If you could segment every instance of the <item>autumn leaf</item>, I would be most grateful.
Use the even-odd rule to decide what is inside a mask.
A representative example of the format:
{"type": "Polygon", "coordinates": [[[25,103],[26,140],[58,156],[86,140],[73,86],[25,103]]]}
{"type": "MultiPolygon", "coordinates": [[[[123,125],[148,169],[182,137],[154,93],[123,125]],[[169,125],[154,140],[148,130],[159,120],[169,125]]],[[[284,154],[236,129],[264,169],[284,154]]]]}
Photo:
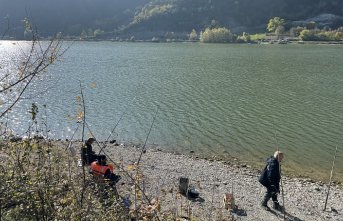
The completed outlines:
{"type": "Polygon", "coordinates": [[[77,118],[80,122],[83,118],[84,116],[84,113],[81,111],[80,110],[77,114],[77,118]]]}
{"type": "Polygon", "coordinates": [[[96,82],[92,82],[90,85],[91,88],[96,88],[97,86],[96,82]]]}
{"type": "Polygon", "coordinates": [[[127,170],[130,171],[134,170],[135,168],[135,166],[133,165],[128,165],[127,170]]]}

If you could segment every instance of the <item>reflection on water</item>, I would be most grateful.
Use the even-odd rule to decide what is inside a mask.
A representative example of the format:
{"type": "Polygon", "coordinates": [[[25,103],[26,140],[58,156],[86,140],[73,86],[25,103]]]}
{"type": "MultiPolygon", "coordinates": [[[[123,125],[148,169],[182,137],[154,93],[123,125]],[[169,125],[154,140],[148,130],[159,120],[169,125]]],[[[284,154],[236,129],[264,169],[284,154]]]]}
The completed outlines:
{"type": "MultiPolygon", "coordinates": [[[[227,45],[205,44],[151,44],[145,43],[81,42],[74,44],[65,55],[63,60],[50,69],[50,74],[36,82],[32,90],[26,95],[32,99],[23,101],[10,117],[12,125],[20,132],[26,127],[29,109],[32,102],[36,102],[40,105],[41,115],[47,115],[48,125],[52,132],[50,136],[57,138],[70,138],[77,125],[69,116],[76,116],[78,107],[76,97],[80,94],[79,81],[83,82],[87,109],[86,117],[90,128],[98,139],[106,139],[121,115],[125,113],[116,130],[115,137],[119,140],[144,144],[156,107],[159,111],[147,143],[163,146],[169,150],[175,150],[187,153],[192,150],[198,153],[209,155],[234,156],[250,162],[261,163],[278,147],[286,153],[284,165],[285,170],[314,177],[321,176],[328,176],[335,147],[341,145],[342,125],[343,65],[340,59],[343,55],[342,46],[306,45],[227,45]],[[47,104],[46,111],[41,105],[47,104]]],[[[343,168],[342,153],[340,153],[336,165],[337,177],[343,177],[343,168]]],[[[3,52],[4,45],[2,41],[0,58],[2,62],[8,57],[3,52]]],[[[76,136],[80,138],[80,131],[76,136]]]]}

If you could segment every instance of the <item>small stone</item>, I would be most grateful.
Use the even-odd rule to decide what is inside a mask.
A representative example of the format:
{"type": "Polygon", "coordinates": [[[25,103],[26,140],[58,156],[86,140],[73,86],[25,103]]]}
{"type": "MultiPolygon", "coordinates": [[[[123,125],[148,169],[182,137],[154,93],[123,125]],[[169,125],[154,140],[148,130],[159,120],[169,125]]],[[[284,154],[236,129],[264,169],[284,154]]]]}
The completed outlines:
{"type": "Polygon", "coordinates": [[[338,212],[335,208],[331,207],[331,212],[336,213],[334,214],[338,214],[338,212]]]}
{"type": "Polygon", "coordinates": [[[22,141],[22,138],[20,137],[11,137],[10,140],[10,142],[17,142],[22,141]]]}

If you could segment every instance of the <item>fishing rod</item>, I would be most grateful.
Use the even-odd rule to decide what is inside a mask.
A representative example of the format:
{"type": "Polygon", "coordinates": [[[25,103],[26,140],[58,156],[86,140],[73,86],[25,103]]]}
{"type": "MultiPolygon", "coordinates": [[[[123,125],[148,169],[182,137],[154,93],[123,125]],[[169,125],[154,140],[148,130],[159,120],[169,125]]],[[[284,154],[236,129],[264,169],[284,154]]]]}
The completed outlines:
{"type": "MultiPolygon", "coordinates": [[[[66,146],[65,151],[69,148],[70,151],[74,159],[75,164],[78,165],[78,163],[76,159],[75,160],[76,152],[75,148],[73,148],[72,144],[74,136],[78,130],[80,126],[79,122],[78,125],[76,129],[74,131],[70,139],[68,146],[66,146]]],[[[83,162],[82,158],[81,161],[82,162],[83,162]]]]}
{"type": "MultiPolygon", "coordinates": [[[[158,108],[157,106],[156,111],[154,117],[148,132],[147,137],[146,136],[145,142],[141,150],[140,155],[138,159],[137,164],[136,163],[137,168],[135,182],[135,208],[137,208],[137,186],[140,190],[141,189],[138,184],[139,179],[138,181],[139,168],[139,164],[143,154],[144,153],[146,152],[146,144],[151,132],[153,126],[158,112],[158,108]]],[[[135,212],[137,218],[137,209],[135,209],[135,212]]],[[[153,212],[156,214],[156,211],[153,212]]],[[[158,221],[159,219],[157,215],[158,221]]],[[[143,190],[142,192],[144,192],[143,190]]]]}
{"type": "Polygon", "coordinates": [[[76,129],[75,129],[71,137],[68,145],[65,149],[66,152],[67,148],[70,148],[71,147],[74,136],[78,130],[78,129],[80,125],[79,123],[76,129]]]}
{"type": "Polygon", "coordinates": [[[141,151],[139,158],[137,162],[137,164],[138,166],[141,159],[142,155],[142,154],[146,152],[146,144],[151,132],[153,126],[158,112],[158,108],[156,108],[155,114],[151,125],[148,133],[144,144],[141,151]]]}
{"type": "MultiPolygon", "coordinates": [[[[285,209],[285,205],[284,192],[283,187],[282,174],[282,170],[281,163],[280,161],[279,166],[280,180],[281,192],[283,204],[283,219],[286,220],[285,209]]],[[[277,151],[279,151],[279,147],[277,137],[275,125],[273,123],[274,131],[274,136],[275,138],[277,151]]]]}
{"type": "Polygon", "coordinates": [[[337,153],[337,144],[336,147],[333,161],[332,166],[330,178],[329,183],[328,189],[327,193],[324,207],[323,211],[327,210],[326,209],[328,199],[331,185],[332,181],[333,174],[335,162],[336,157],[337,153]]]}
{"type": "MultiPolygon", "coordinates": [[[[108,137],[104,143],[104,145],[100,150],[98,154],[99,155],[104,148],[105,148],[107,144],[106,144],[107,142],[110,138],[114,132],[116,128],[119,124],[120,120],[121,121],[123,117],[128,111],[126,109],[125,113],[124,111],[120,118],[117,122],[116,124],[110,133],[108,137]]],[[[129,102],[133,102],[136,98],[138,96],[134,96],[134,98],[129,102]]],[[[98,142],[99,147],[101,147],[99,143],[98,142]]]]}
{"type": "MultiPolygon", "coordinates": [[[[118,164],[104,151],[104,156],[105,154],[106,158],[110,160],[116,167],[120,168],[122,167],[118,164]]],[[[151,126],[149,130],[149,132],[144,145],[143,147],[145,147],[147,141],[151,131],[153,125],[156,118],[157,113],[158,109],[157,109],[151,126]]],[[[151,202],[151,200],[142,189],[138,186],[139,190],[143,193],[142,194],[147,201],[147,202],[151,202]]],[[[89,131],[89,132],[94,139],[95,137],[92,131],[87,123],[85,123],[86,126],[89,131]]],[[[136,181],[135,180],[127,171],[123,170],[122,172],[124,172],[132,181],[136,181]]],[[[156,215],[156,211],[154,211],[155,214],[158,221],[160,221],[160,220],[157,214],[156,215]]],[[[100,143],[95,138],[95,142],[100,146],[100,143]]],[[[142,155],[142,150],[139,160],[140,160],[142,155]]],[[[138,162],[139,164],[139,161],[138,162]]]]}
{"type": "Polygon", "coordinates": [[[110,138],[114,132],[116,128],[119,124],[123,117],[126,113],[127,112],[124,112],[119,119],[114,127],[110,133],[110,134],[106,140],[103,147],[100,149],[98,155],[100,155],[100,154],[104,148],[105,148],[107,144],[106,144],[107,142],[110,138]]]}

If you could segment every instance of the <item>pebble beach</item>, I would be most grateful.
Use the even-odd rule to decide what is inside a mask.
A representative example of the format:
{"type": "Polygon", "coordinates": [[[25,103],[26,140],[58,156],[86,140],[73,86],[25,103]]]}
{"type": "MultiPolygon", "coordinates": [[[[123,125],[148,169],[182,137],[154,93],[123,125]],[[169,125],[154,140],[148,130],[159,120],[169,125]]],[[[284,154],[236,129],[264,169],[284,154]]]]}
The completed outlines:
{"type": "MultiPolygon", "coordinates": [[[[183,155],[165,152],[158,148],[148,148],[142,156],[140,163],[144,177],[144,188],[149,197],[157,199],[161,202],[162,211],[169,211],[185,220],[191,219],[196,220],[265,220],[287,220],[291,221],[308,220],[318,221],[322,220],[343,221],[343,187],[339,185],[331,185],[330,191],[325,212],[323,211],[328,188],[328,184],[307,179],[282,176],[283,196],[279,194],[279,201],[285,208],[285,213],[273,210],[267,211],[261,208],[260,204],[266,189],[258,182],[259,172],[246,165],[235,162],[227,162],[202,159],[191,155],[183,155]],[[199,197],[195,199],[188,199],[178,193],[179,177],[187,177],[194,188],[200,192],[199,197]],[[233,193],[236,207],[235,211],[229,211],[224,208],[223,199],[225,193],[233,193]]],[[[140,148],[133,145],[123,144],[118,145],[106,144],[105,152],[113,162],[121,164],[124,169],[135,163],[142,152],[140,148]]],[[[132,184],[123,174],[123,178],[118,185],[119,193],[132,184]]],[[[123,169],[117,168],[117,173],[121,174],[123,169]]],[[[271,201],[268,206],[272,207],[271,201]]]]}

